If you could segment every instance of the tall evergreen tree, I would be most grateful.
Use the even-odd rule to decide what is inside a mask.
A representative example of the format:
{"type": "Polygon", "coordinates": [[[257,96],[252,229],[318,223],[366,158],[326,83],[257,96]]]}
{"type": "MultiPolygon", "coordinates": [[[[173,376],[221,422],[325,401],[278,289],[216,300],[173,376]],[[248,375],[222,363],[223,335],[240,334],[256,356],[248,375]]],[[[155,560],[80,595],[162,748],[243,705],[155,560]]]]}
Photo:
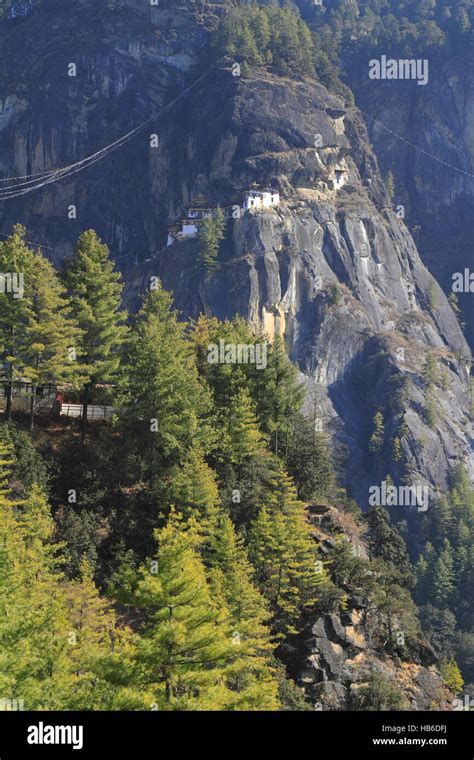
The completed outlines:
{"type": "Polygon", "coordinates": [[[291,418],[288,444],[285,449],[285,462],[289,473],[293,479],[297,488],[299,498],[306,501],[318,498],[328,498],[330,494],[334,492],[335,483],[333,470],[327,447],[322,434],[315,429],[315,422],[305,418],[301,413],[297,413],[291,418]]]}
{"type": "Polygon", "coordinates": [[[369,451],[377,456],[379,454],[382,448],[384,441],[384,419],[382,414],[379,409],[374,415],[373,424],[373,431],[370,437],[369,444],[369,451]]]}
{"type": "Polygon", "coordinates": [[[375,505],[368,510],[366,517],[369,527],[369,532],[373,556],[381,559],[391,567],[394,574],[394,580],[401,585],[411,586],[415,581],[415,577],[404,540],[395,526],[391,525],[389,514],[385,508],[375,505]]]}
{"type": "Polygon", "coordinates": [[[204,452],[209,444],[210,429],[205,420],[209,413],[211,404],[209,393],[199,380],[192,349],[185,336],[185,325],[179,322],[175,311],[171,309],[172,299],[159,283],[146,297],[131,332],[128,352],[129,366],[126,391],[123,402],[123,421],[128,437],[140,459],[135,464],[144,477],[154,477],[162,470],[183,462],[186,455],[193,445],[202,444],[204,452]]]}
{"type": "Polygon", "coordinates": [[[276,455],[284,452],[291,425],[291,417],[300,410],[304,396],[304,388],[297,383],[297,370],[289,361],[282,338],[277,335],[269,351],[267,368],[256,373],[256,386],[255,395],[257,406],[257,414],[262,426],[262,430],[271,435],[273,449],[276,455]]]}
{"type": "Polygon", "coordinates": [[[134,683],[142,692],[143,705],[161,710],[190,709],[214,710],[231,709],[245,697],[234,688],[239,685],[232,679],[233,667],[241,655],[228,621],[229,613],[225,607],[218,607],[212,598],[204,566],[196,550],[200,534],[194,519],[184,524],[177,513],[171,513],[168,524],[156,532],[158,547],[157,556],[139,570],[138,575],[128,573],[123,580],[121,598],[142,611],[145,621],[141,628],[134,655],[135,668],[134,683]]]}
{"type": "Polygon", "coordinates": [[[84,558],[80,566],[81,575],[65,585],[64,591],[70,629],[68,640],[70,667],[74,678],[63,708],[81,710],[120,709],[122,702],[130,704],[126,688],[126,681],[131,677],[129,669],[133,638],[128,628],[117,626],[115,613],[109,601],[100,596],[94,581],[90,563],[84,558]],[[121,683],[125,676],[125,683],[121,683]]]}
{"type": "MultiPolygon", "coordinates": [[[[273,647],[268,626],[269,612],[267,603],[253,582],[254,571],[249,561],[241,538],[237,536],[232,522],[228,516],[221,513],[209,538],[206,563],[210,568],[210,585],[213,597],[228,609],[230,625],[234,643],[240,650],[240,656],[230,668],[228,677],[233,689],[242,693],[241,704],[243,709],[278,709],[277,694],[278,684],[275,670],[271,663],[273,647]]],[[[240,709],[238,701],[233,709],[240,709]]]]}
{"type": "Polygon", "coordinates": [[[21,502],[12,502],[9,498],[6,479],[10,462],[8,449],[2,444],[0,448],[2,479],[0,498],[0,668],[0,690],[5,699],[23,699],[25,709],[62,709],[65,697],[71,689],[68,650],[69,626],[59,567],[58,547],[52,542],[54,527],[45,499],[36,488],[29,497],[21,502]]]}
{"type": "Polygon", "coordinates": [[[443,541],[443,547],[434,565],[433,578],[432,600],[440,607],[447,606],[454,589],[454,562],[452,546],[447,538],[443,541]]]}
{"type": "Polygon", "coordinates": [[[303,611],[317,603],[317,588],[328,580],[326,573],[317,557],[317,549],[303,503],[298,501],[293,483],[286,473],[280,468],[269,491],[266,502],[251,527],[249,543],[250,558],[256,570],[256,579],[261,590],[270,603],[273,619],[273,629],[278,634],[295,633],[297,623],[303,611]]]}
{"type": "Polygon", "coordinates": [[[225,235],[225,218],[223,210],[219,208],[210,216],[204,218],[201,224],[198,235],[199,253],[199,261],[206,272],[211,272],[217,267],[217,259],[220,243],[225,235]]]}
{"type": "Polygon", "coordinates": [[[120,310],[122,287],[120,274],[116,272],[114,262],[110,260],[108,247],[103,244],[93,230],[88,230],[80,236],[73,257],[65,266],[64,278],[71,299],[72,315],[77,322],[82,333],[77,358],[87,378],[82,388],[82,418],[81,439],[84,443],[87,427],[87,408],[92,393],[97,384],[117,381],[119,375],[121,350],[126,332],[124,324],[125,313],[120,310]]]}
{"type": "Polygon", "coordinates": [[[27,310],[23,344],[21,352],[22,371],[32,385],[30,420],[30,429],[33,429],[36,403],[36,390],[39,385],[71,383],[80,384],[85,378],[80,372],[80,366],[75,358],[82,336],[77,324],[70,316],[71,308],[63,287],[51,263],[39,253],[33,255],[32,265],[35,275],[33,282],[31,297],[27,302],[27,310]]]}
{"type": "Polygon", "coordinates": [[[228,450],[225,455],[231,463],[240,463],[264,450],[264,439],[259,429],[257,418],[249,393],[242,388],[236,396],[230,399],[228,411],[225,417],[228,450]]]}
{"type": "Polygon", "coordinates": [[[2,377],[4,382],[6,401],[5,419],[10,422],[12,418],[12,401],[14,385],[22,379],[22,366],[21,353],[24,348],[24,332],[27,319],[27,313],[34,275],[32,263],[33,255],[25,241],[25,229],[20,225],[16,225],[10,237],[6,240],[0,243],[0,270],[2,274],[2,286],[0,290],[0,359],[2,363],[2,377]]]}

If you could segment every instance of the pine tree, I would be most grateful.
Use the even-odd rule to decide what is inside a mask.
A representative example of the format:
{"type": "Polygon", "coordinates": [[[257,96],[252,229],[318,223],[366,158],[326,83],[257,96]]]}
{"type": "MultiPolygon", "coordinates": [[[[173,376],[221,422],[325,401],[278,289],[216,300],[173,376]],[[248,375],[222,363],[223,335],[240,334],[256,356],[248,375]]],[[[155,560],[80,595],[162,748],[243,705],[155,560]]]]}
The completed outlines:
{"type": "Polygon", "coordinates": [[[393,202],[395,194],[395,185],[393,172],[389,171],[385,178],[385,186],[389,203],[391,205],[393,202]]]}
{"type": "Polygon", "coordinates": [[[464,683],[462,674],[453,656],[449,660],[445,660],[441,665],[441,674],[445,683],[455,694],[459,694],[462,690],[464,683]]]}
{"type": "Polygon", "coordinates": [[[257,414],[264,432],[272,436],[273,449],[276,455],[280,454],[280,449],[285,447],[290,431],[292,416],[300,410],[305,391],[297,382],[297,370],[290,362],[286,353],[283,340],[277,335],[269,351],[267,367],[264,371],[256,372],[255,385],[255,395],[257,406],[257,414]]]}
{"type": "MultiPolygon", "coordinates": [[[[5,700],[24,700],[24,708],[30,710],[90,709],[95,704],[99,709],[109,705],[109,700],[103,700],[101,695],[105,682],[98,685],[93,665],[96,658],[113,648],[122,659],[124,651],[118,642],[127,638],[127,631],[117,631],[113,615],[106,603],[100,600],[89,570],[84,566],[82,579],[66,585],[60,566],[64,564],[63,546],[54,542],[55,527],[48,503],[37,486],[21,501],[11,499],[7,481],[12,463],[8,447],[0,443],[0,691],[5,700]]],[[[108,684],[104,693],[111,693],[108,684]]]]}
{"type": "Polygon", "coordinates": [[[430,536],[437,547],[441,546],[442,542],[446,536],[450,536],[453,526],[454,519],[452,507],[449,498],[442,496],[432,501],[430,516],[430,536]]]}
{"type": "Polygon", "coordinates": [[[277,693],[278,685],[274,668],[271,663],[273,647],[267,622],[269,613],[266,601],[253,583],[253,569],[249,561],[241,538],[237,536],[231,520],[222,512],[209,539],[206,555],[206,563],[210,568],[210,585],[213,597],[229,610],[229,621],[235,645],[239,647],[239,657],[230,668],[228,674],[228,684],[241,695],[232,709],[278,709],[277,693]]]}
{"type": "Polygon", "coordinates": [[[114,263],[110,260],[108,247],[103,244],[93,230],[88,230],[80,236],[72,259],[65,266],[65,282],[71,299],[72,315],[82,332],[77,358],[87,378],[82,390],[82,416],[81,439],[84,443],[87,427],[87,409],[90,397],[97,384],[118,381],[120,366],[120,353],[125,337],[126,331],[123,322],[126,315],[120,310],[122,287],[120,274],[114,271],[114,263]]]}
{"type": "MultiPolygon", "coordinates": [[[[90,710],[113,709],[120,709],[121,704],[130,706],[130,696],[126,688],[127,680],[131,678],[131,669],[130,662],[133,638],[129,629],[117,626],[115,613],[109,601],[101,597],[94,582],[91,564],[84,558],[80,566],[81,576],[65,585],[64,590],[70,628],[68,636],[69,666],[74,678],[62,709],[90,710]]],[[[135,696],[136,707],[140,700],[135,696]]]]}
{"type": "Polygon", "coordinates": [[[392,440],[392,460],[395,462],[400,462],[403,457],[400,439],[397,435],[392,440]]]}
{"type": "Polygon", "coordinates": [[[369,451],[375,455],[379,454],[383,446],[385,433],[384,428],[384,420],[382,412],[379,409],[374,416],[373,423],[373,431],[370,438],[369,443],[369,451]]]}
{"type": "Polygon", "coordinates": [[[439,418],[435,397],[431,387],[427,389],[425,400],[424,413],[425,419],[427,424],[430,428],[435,429],[439,418]]]}
{"type": "Polygon", "coordinates": [[[256,579],[260,589],[268,600],[273,614],[273,629],[278,634],[296,633],[296,625],[303,611],[317,602],[317,588],[327,581],[327,575],[321,567],[317,555],[317,549],[303,503],[298,501],[293,483],[286,473],[280,467],[268,492],[266,503],[251,526],[249,545],[250,558],[256,571],[256,579]]]}
{"type": "Polygon", "coordinates": [[[422,370],[422,377],[425,389],[430,389],[434,385],[439,382],[439,370],[438,365],[436,359],[430,351],[426,356],[426,358],[422,370]]]}
{"type": "Polygon", "coordinates": [[[191,345],[185,338],[185,325],[178,321],[176,312],[171,309],[172,299],[159,283],[146,297],[131,332],[128,351],[129,363],[126,392],[122,404],[123,410],[122,417],[128,440],[137,458],[136,467],[143,477],[155,477],[160,470],[170,468],[184,461],[185,456],[193,445],[202,445],[204,452],[209,444],[209,427],[203,418],[209,413],[211,403],[209,394],[199,380],[191,345]]]}
{"type": "Polygon", "coordinates": [[[415,567],[416,581],[416,585],[415,589],[416,597],[422,603],[426,600],[428,593],[429,586],[428,582],[429,572],[429,564],[422,553],[419,557],[415,567]]]}
{"type": "Polygon", "coordinates": [[[239,649],[233,641],[226,608],[217,608],[212,598],[203,564],[196,550],[199,534],[195,521],[191,520],[185,526],[177,513],[171,513],[168,524],[156,532],[158,547],[156,557],[141,568],[137,576],[124,577],[121,597],[140,611],[147,621],[141,626],[133,658],[135,665],[133,685],[141,691],[144,707],[162,710],[209,710],[228,709],[237,697],[227,683],[227,670],[239,657],[239,649]]]}
{"type": "Polygon", "coordinates": [[[369,527],[372,555],[381,559],[391,567],[397,584],[410,586],[414,584],[415,578],[405,543],[396,527],[390,524],[390,516],[386,509],[380,506],[374,506],[369,509],[366,516],[369,527]]]}
{"type": "Polygon", "coordinates": [[[247,390],[255,401],[255,384],[259,376],[265,375],[265,371],[256,369],[256,365],[249,363],[210,361],[211,351],[218,347],[221,340],[225,346],[251,345],[258,343],[265,344],[266,340],[264,336],[253,334],[248,324],[243,319],[239,317],[221,322],[214,317],[208,317],[201,315],[197,321],[193,323],[190,335],[195,354],[199,373],[206,381],[212,390],[214,403],[218,410],[226,410],[230,399],[237,395],[241,389],[247,390]]]}
{"type": "Polygon", "coordinates": [[[229,461],[238,464],[253,456],[264,452],[264,439],[260,431],[253,404],[247,391],[242,388],[235,397],[231,398],[225,421],[229,451],[225,454],[229,461]]]}
{"type": "Polygon", "coordinates": [[[449,606],[449,601],[454,589],[454,561],[452,547],[447,537],[443,543],[443,547],[434,565],[433,578],[432,600],[439,606],[449,606]]]}
{"type": "Polygon", "coordinates": [[[39,253],[33,255],[34,276],[31,297],[28,301],[23,345],[21,349],[22,371],[32,385],[30,429],[34,426],[36,391],[38,385],[57,384],[72,382],[77,384],[84,380],[80,373],[79,366],[75,360],[76,347],[80,342],[82,335],[77,325],[70,315],[71,308],[62,285],[52,265],[39,253]]]}
{"type": "Polygon", "coordinates": [[[315,428],[315,422],[305,418],[302,414],[296,413],[291,420],[287,446],[285,450],[285,462],[289,473],[293,479],[297,488],[299,498],[306,501],[312,500],[316,498],[327,498],[334,490],[334,475],[331,460],[323,436],[315,428]]]}
{"type": "Polygon", "coordinates": [[[198,235],[199,251],[199,260],[201,264],[206,272],[211,272],[217,267],[217,259],[220,243],[224,236],[225,232],[225,218],[223,210],[219,208],[210,216],[204,218],[201,224],[198,235]]]}
{"type": "Polygon", "coordinates": [[[0,243],[0,270],[3,276],[2,285],[0,289],[0,357],[3,367],[2,373],[5,383],[6,407],[5,413],[7,422],[11,422],[12,414],[12,400],[14,384],[22,378],[22,369],[21,352],[24,347],[24,332],[27,319],[27,311],[34,277],[33,264],[33,255],[25,242],[25,229],[20,225],[16,225],[10,237],[5,241],[0,243]]]}
{"type": "Polygon", "coordinates": [[[61,709],[70,687],[70,677],[67,640],[69,628],[64,597],[60,584],[62,576],[58,568],[58,547],[52,541],[54,527],[45,499],[36,488],[23,502],[11,502],[5,479],[8,473],[8,450],[0,444],[2,479],[0,499],[0,543],[1,549],[0,582],[0,691],[5,699],[22,699],[26,709],[61,709]]]}
{"type": "Polygon", "coordinates": [[[201,528],[208,530],[213,526],[218,512],[219,492],[214,471],[207,465],[200,447],[193,447],[188,454],[184,462],[173,469],[170,475],[171,487],[169,493],[169,502],[186,518],[193,516],[197,519],[201,528]]]}

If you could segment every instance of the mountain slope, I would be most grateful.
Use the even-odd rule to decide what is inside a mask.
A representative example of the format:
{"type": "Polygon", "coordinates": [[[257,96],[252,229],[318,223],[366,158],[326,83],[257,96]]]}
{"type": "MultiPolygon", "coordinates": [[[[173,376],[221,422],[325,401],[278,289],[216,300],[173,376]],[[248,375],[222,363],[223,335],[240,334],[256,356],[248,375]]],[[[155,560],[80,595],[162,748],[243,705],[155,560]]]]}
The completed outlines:
{"type": "Polygon", "coordinates": [[[74,162],[117,139],[181,93],[178,103],[105,160],[69,178],[0,205],[2,232],[19,219],[27,226],[29,239],[43,243],[56,261],[68,255],[79,232],[93,226],[105,238],[125,275],[131,304],[152,275],[160,276],[186,318],[204,311],[223,318],[240,313],[272,334],[281,333],[308,389],[308,409],[333,437],[343,480],[364,507],[370,486],[390,475],[396,483],[419,483],[445,490],[452,472],[462,463],[472,472],[472,430],[466,421],[469,411],[468,348],[446,298],[423,265],[407,228],[391,211],[360,113],[312,79],[303,82],[259,70],[245,77],[234,77],[228,64],[211,65],[206,59],[209,34],[219,17],[195,3],[181,5],[164,1],[154,8],[139,0],[106,8],[91,0],[84,0],[71,9],[51,0],[27,17],[1,24],[0,40],[8,49],[0,73],[0,170],[3,176],[31,174],[74,162]],[[253,183],[280,188],[281,205],[265,211],[249,211],[229,221],[216,272],[210,276],[199,269],[195,239],[165,248],[168,226],[181,218],[190,202],[203,193],[210,205],[239,205],[253,183]],[[435,397],[420,373],[431,355],[438,368],[435,397]],[[384,432],[377,452],[369,444],[377,411],[383,414],[384,432]],[[77,77],[67,76],[70,62],[77,65],[77,77]],[[394,441],[398,440],[402,454],[393,458],[394,441]],[[152,134],[158,136],[158,148],[149,147],[152,134]],[[76,206],[77,218],[70,218],[70,205],[76,206]]]}

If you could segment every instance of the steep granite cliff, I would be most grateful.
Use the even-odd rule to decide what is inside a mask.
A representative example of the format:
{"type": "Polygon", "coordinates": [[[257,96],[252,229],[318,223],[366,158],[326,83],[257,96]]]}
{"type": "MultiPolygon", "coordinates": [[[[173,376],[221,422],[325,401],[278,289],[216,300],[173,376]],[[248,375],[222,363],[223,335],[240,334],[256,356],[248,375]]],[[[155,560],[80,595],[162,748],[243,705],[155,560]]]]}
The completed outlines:
{"type": "Polygon", "coordinates": [[[261,72],[235,78],[229,63],[209,67],[206,58],[208,35],[222,9],[204,11],[198,3],[175,4],[164,0],[156,8],[143,1],[103,4],[83,0],[63,14],[63,4],[51,0],[27,18],[10,20],[0,26],[0,42],[7,53],[0,68],[0,175],[31,174],[78,161],[131,129],[182,93],[175,105],[100,163],[46,188],[0,204],[0,216],[3,234],[19,219],[27,226],[29,239],[44,244],[55,261],[68,255],[80,230],[94,226],[109,245],[126,277],[128,301],[133,304],[153,274],[160,276],[185,316],[196,316],[201,310],[223,318],[240,313],[272,334],[281,333],[308,389],[307,403],[336,445],[341,473],[352,494],[365,506],[369,487],[389,474],[396,480],[446,489],[452,470],[463,462],[472,470],[472,432],[469,421],[469,350],[445,296],[422,263],[408,229],[391,211],[360,113],[311,79],[302,82],[261,72]],[[165,248],[168,226],[182,217],[187,205],[202,194],[210,205],[239,206],[251,185],[278,187],[282,201],[272,209],[239,211],[230,215],[216,273],[208,275],[197,266],[197,240],[182,241],[165,248]],[[420,373],[429,354],[439,369],[434,402],[420,373]],[[368,449],[376,411],[384,416],[384,436],[377,453],[368,449]],[[400,443],[401,455],[392,457],[395,438],[400,443]],[[76,63],[77,76],[68,77],[69,63],[76,63]],[[77,218],[68,218],[69,206],[76,206],[77,218]],[[158,147],[150,146],[155,133],[158,147]]]}

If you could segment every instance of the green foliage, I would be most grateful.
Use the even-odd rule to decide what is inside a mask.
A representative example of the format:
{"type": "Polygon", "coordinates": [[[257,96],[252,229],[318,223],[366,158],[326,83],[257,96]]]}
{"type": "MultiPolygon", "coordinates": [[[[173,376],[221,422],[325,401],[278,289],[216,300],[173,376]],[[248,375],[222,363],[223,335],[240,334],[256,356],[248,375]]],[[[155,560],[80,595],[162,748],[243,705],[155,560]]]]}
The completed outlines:
{"type": "Polygon", "coordinates": [[[400,438],[396,435],[392,440],[392,446],[391,453],[393,462],[399,462],[403,459],[403,455],[401,445],[400,438]]]}
{"type": "MultiPolygon", "coordinates": [[[[139,695],[144,707],[166,710],[183,709],[221,710],[238,709],[271,709],[276,707],[276,684],[272,686],[270,672],[264,668],[264,662],[251,661],[255,651],[255,643],[233,630],[232,617],[222,599],[227,591],[213,598],[204,566],[197,552],[198,534],[196,523],[192,520],[184,526],[177,514],[172,513],[166,527],[156,532],[158,547],[157,554],[134,575],[126,568],[119,589],[121,599],[141,610],[145,621],[141,626],[140,637],[131,656],[133,686],[139,695]]],[[[242,629],[249,630],[242,621],[242,629]]]]}
{"type": "Polygon", "coordinates": [[[23,375],[28,378],[32,385],[31,412],[30,427],[33,428],[35,411],[36,389],[39,385],[57,384],[62,385],[69,383],[76,387],[88,378],[76,360],[77,345],[81,343],[83,335],[76,322],[71,316],[72,307],[58,276],[51,263],[37,252],[33,257],[32,265],[34,274],[31,297],[27,302],[27,311],[24,335],[24,345],[21,351],[21,358],[23,375]]]}
{"type": "Polygon", "coordinates": [[[305,697],[303,689],[298,686],[282,672],[283,673],[278,674],[279,688],[278,694],[280,705],[280,710],[293,712],[308,711],[313,711],[314,708],[310,702],[305,697]]]}
{"type": "Polygon", "coordinates": [[[123,323],[126,315],[120,310],[122,287],[120,274],[114,271],[114,263],[110,260],[107,246],[103,244],[93,230],[88,230],[82,234],[78,241],[73,257],[65,265],[64,278],[71,301],[71,312],[81,331],[77,347],[77,360],[86,378],[83,385],[83,424],[82,435],[84,439],[87,422],[87,406],[89,394],[98,383],[107,383],[116,382],[119,377],[120,363],[120,353],[125,337],[126,329],[123,323]]]}
{"type": "Polygon", "coordinates": [[[224,237],[225,233],[225,218],[223,210],[219,208],[211,215],[203,219],[199,228],[198,236],[199,252],[199,261],[201,265],[206,272],[211,272],[215,270],[217,266],[217,260],[220,244],[224,237]]]}
{"type": "Polygon", "coordinates": [[[283,341],[280,337],[276,336],[268,352],[268,361],[266,369],[256,373],[255,389],[257,412],[263,431],[271,436],[272,447],[276,455],[280,454],[283,447],[291,434],[293,415],[300,410],[304,396],[304,390],[297,382],[297,371],[288,358],[283,341]]]}
{"type": "Polygon", "coordinates": [[[0,351],[2,355],[7,393],[7,403],[6,416],[9,421],[12,415],[12,389],[16,382],[26,379],[32,384],[30,426],[33,429],[36,401],[36,390],[38,386],[52,384],[79,383],[84,379],[73,352],[83,336],[71,313],[71,306],[59,278],[51,264],[39,253],[33,253],[24,242],[25,229],[17,225],[8,239],[0,245],[0,260],[3,272],[18,278],[18,285],[22,287],[15,293],[8,287],[3,288],[0,294],[0,351]]]}
{"type": "Polygon", "coordinates": [[[435,396],[431,388],[426,391],[424,410],[424,414],[425,420],[427,424],[431,429],[435,429],[438,421],[439,417],[435,396]]]}
{"type": "Polygon", "coordinates": [[[436,614],[424,614],[423,618],[428,635],[443,653],[456,651],[456,641],[464,638],[465,645],[460,660],[466,680],[471,680],[471,669],[469,647],[473,645],[464,631],[471,629],[473,616],[472,589],[474,578],[472,567],[474,532],[474,490],[465,471],[460,468],[454,475],[451,489],[448,494],[433,501],[424,519],[421,534],[424,538],[424,544],[419,554],[416,567],[417,580],[415,590],[415,598],[424,610],[436,609],[436,614]],[[448,633],[441,634],[438,630],[438,621],[447,615],[450,621],[448,633]],[[449,650],[445,645],[446,636],[449,640],[449,650]],[[452,614],[456,625],[452,627],[452,614]]]}
{"type": "Polygon", "coordinates": [[[408,701],[401,690],[394,686],[381,675],[374,673],[366,684],[362,685],[354,692],[352,704],[352,709],[360,711],[388,711],[405,710],[409,709],[408,701]]]}
{"type": "Polygon", "coordinates": [[[288,7],[282,8],[275,4],[264,6],[253,4],[236,7],[224,18],[216,34],[213,44],[218,57],[226,56],[242,64],[243,73],[247,74],[252,66],[270,66],[279,74],[293,73],[301,77],[314,74],[315,56],[315,49],[311,32],[299,16],[297,10],[288,7]]]}
{"type": "Polygon", "coordinates": [[[251,526],[249,545],[250,555],[256,571],[256,577],[260,587],[268,600],[273,614],[273,629],[278,634],[296,633],[295,627],[305,609],[315,604],[317,595],[317,589],[328,580],[326,572],[318,566],[316,547],[303,503],[297,500],[296,491],[290,478],[282,470],[276,474],[265,504],[251,526]]]}
{"type": "MultiPolygon", "coordinates": [[[[1,484],[0,489],[0,620],[0,639],[2,643],[0,658],[0,688],[5,699],[23,699],[25,709],[84,709],[87,703],[86,695],[93,691],[92,661],[94,654],[91,638],[85,634],[89,631],[95,642],[107,646],[106,631],[113,633],[114,624],[104,603],[97,601],[95,608],[82,603],[80,620],[71,612],[74,602],[59,567],[62,562],[61,551],[62,547],[54,542],[55,527],[45,498],[36,486],[24,500],[12,502],[6,483],[12,462],[9,449],[2,443],[0,447],[1,484]],[[99,606],[102,611],[100,618],[97,613],[99,606]]],[[[90,575],[87,584],[81,591],[82,595],[98,598],[90,575]]]]}
{"type": "Polygon", "coordinates": [[[224,456],[231,462],[238,464],[263,451],[264,440],[260,431],[254,407],[248,392],[241,388],[238,393],[230,399],[228,413],[224,418],[225,434],[227,438],[227,452],[225,443],[221,445],[224,456]]]}
{"type": "Polygon", "coordinates": [[[450,292],[448,296],[448,301],[453,311],[456,314],[457,318],[461,311],[459,305],[458,297],[456,293],[452,292],[450,292]]]}
{"type": "Polygon", "coordinates": [[[16,225],[10,237],[6,240],[0,243],[0,268],[5,277],[11,276],[11,286],[5,279],[5,285],[0,291],[0,358],[2,365],[2,374],[5,382],[6,398],[6,417],[9,422],[12,417],[12,393],[15,382],[20,381],[23,375],[22,353],[25,349],[25,327],[28,321],[28,306],[31,299],[34,280],[33,254],[25,242],[25,229],[20,225],[16,225]],[[17,278],[16,284],[12,278],[17,278]]]}
{"type": "Polygon", "coordinates": [[[440,374],[438,364],[436,358],[430,351],[426,356],[425,361],[422,368],[422,378],[425,389],[430,389],[440,381],[440,374]]]}
{"type": "Polygon", "coordinates": [[[336,283],[331,286],[328,297],[329,304],[332,306],[337,307],[340,303],[342,299],[342,292],[340,286],[336,283]]]}
{"type": "MultiPolygon", "coordinates": [[[[6,698],[24,694],[30,709],[308,710],[304,696],[276,659],[312,616],[345,609],[351,593],[367,598],[366,628],[381,652],[407,659],[420,638],[418,619],[408,589],[414,577],[403,540],[382,508],[371,509],[366,519],[371,562],[361,556],[352,532],[360,532],[362,519],[340,510],[341,530],[336,529],[328,546],[318,546],[305,502],[341,500],[324,439],[312,420],[302,415],[303,390],[280,337],[270,343],[239,318],[224,323],[204,316],[190,326],[180,321],[160,283],[146,296],[128,334],[126,361],[120,367],[120,349],[124,338],[118,301],[120,288],[106,251],[94,235],[87,235],[67,276],[76,316],[84,332],[94,308],[110,341],[109,360],[96,371],[121,380],[115,421],[96,432],[88,447],[81,446],[73,431],[51,438],[56,464],[50,475],[39,450],[51,453],[44,443],[45,429],[31,437],[8,424],[0,431],[3,483],[0,487],[0,587],[2,602],[0,685],[6,698]],[[220,344],[265,344],[264,364],[210,361],[210,346],[220,344]],[[97,281],[115,315],[109,324],[93,298],[97,281]],[[112,601],[106,601],[94,583],[93,572],[103,587],[110,583],[112,601]],[[88,292],[80,291],[79,268],[88,280],[88,292]],[[28,645],[23,658],[17,650],[26,633],[28,645]],[[49,488],[55,520],[42,492],[49,488]],[[106,276],[97,273],[99,259],[106,276]]],[[[435,642],[447,642],[445,652],[469,670],[471,640],[452,629],[451,607],[467,630],[471,610],[473,493],[465,472],[458,472],[450,494],[436,501],[422,521],[423,551],[417,565],[417,592],[427,612],[423,620],[435,642]],[[437,629],[428,605],[440,604],[437,629]]],[[[51,267],[42,259],[36,259],[37,282],[29,281],[25,310],[4,302],[3,327],[8,339],[8,318],[36,333],[36,354],[30,339],[33,370],[49,372],[50,381],[65,382],[62,337],[75,331],[68,300],[51,267]]],[[[376,683],[358,690],[356,710],[399,703],[397,693],[387,693],[376,683]]],[[[25,246],[18,228],[2,250],[10,262],[30,266],[36,257],[25,246]]],[[[383,415],[377,413],[372,440],[378,451],[385,439],[383,415]]],[[[98,382],[80,334],[84,348],[77,361],[91,382],[98,382]]],[[[24,344],[11,342],[14,371],[20,371],[24,344]]],[[[433,368],[428,361],[424,382],[433,386],[433,368]]]]}
{"type": "Polygon", "coordinates": [[[386,509],[378,505],[370,508],[366,515],[371,543],[372,553],[374,557],[382,559],[391,570],[397,583],[409,586],[414,585],[415,579],[405,543],[396,527],[390,523],[390,517],[386,509]]]}
{"type": "Polygon", "coordinates": [[[393,173],[390,170],[385,177],[385,186],[389,203],[390,205],[393,203],[395,195],[395,182],[393,173]]]}
{"type": "Polygon", "coordinates": [[[384,418],[381,411],[377,411],[374,416],[373,423],[373,431],[369,440],[369,451],[376,455],[380,454],[384,443],[385,430],[384,425],[384,418]]]}
{"type": "Polygon", "coordinates": [[[453,654],[456,647],[457,636],[456,635],[456,617],[449,609],[440,609],[430,604],[428,604],[420,608],[420,619],[423,630],[428,636],[430,643],[438,654],[442,654],[449,657],[453,654]]]}
{"type": "Polygon", "coordinates": [[[23,497],[36,485],[45,493],[49,490],[50,478],[49,469],[44,459],[38,451],[29,435],[12,424],[0,427],[0,441],[10,447],[12,454],[11,474],[9,479],[10,487],[15,496],[23,497]]]}
{"type": "Polygon", "coordinates": [[[456,694],[460,693],[463,687],[464,683],[461,673],[455,659],[452,657],[448,660],[443,661],[440,668],[441,674],[446,685],[456,694]]]}
{"type": "Polygon", "coordinates": [[[128,350],[129,361],[127,378],[122,401],[122,422],[129,441],[133,441],[132,454],[132,464],[145,476],[156,475],[162,466],[168,468],[183,461],[186,453],[197,442],[206,443],[206,426],[199,427],[199,419],[209,411],[210,399],[204,386],[200,384],[191,347],[184,335],[185,325],[178,321],[176,312],[171,309],[172,297],[158,284],[145,298],[130,335],[128,350]]]}
{"type": "Polygon", "coordinates": [[[297,488],[298,498],[307,501],[329,498],[334,493],[335,485],[334,473],[326,444],[322,435],[315,430],[315,421],[312,422],[297,411],[290,421],[288,439],[285,445],[285,465],[297,488]]]}

